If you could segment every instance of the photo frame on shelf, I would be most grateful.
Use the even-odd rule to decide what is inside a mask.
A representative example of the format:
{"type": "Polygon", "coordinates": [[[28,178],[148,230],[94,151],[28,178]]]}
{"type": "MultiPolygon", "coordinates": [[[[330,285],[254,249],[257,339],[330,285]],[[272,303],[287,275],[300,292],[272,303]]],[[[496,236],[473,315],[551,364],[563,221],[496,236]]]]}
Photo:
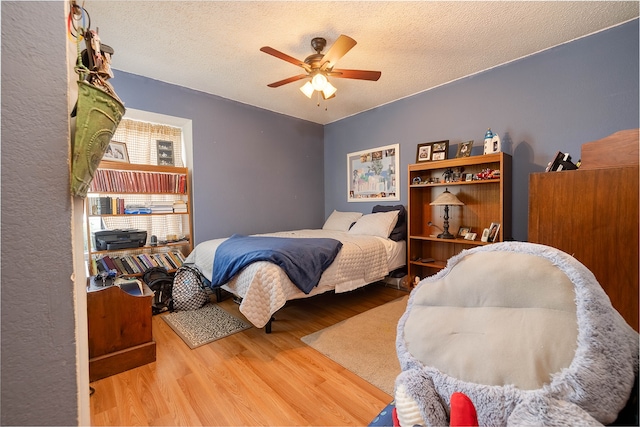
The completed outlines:
{"type": "Polygon", "coordinates": [[[456,154],[456,158],[466,157],[470,156],[474,141],[470,140],[471,141],[460,142],[458,145],[457,153],[456,154]]]}
{"type": "Polygon", "coordinates": [[[111,141],[107,147],[106,151],[102,158],[103,160],[120,162],[129,163],[129,157],[127,149],[126,143],[114,141],[111,141]]]}
{"type": "Polygon", "coordinates": [[[174,166],[174,146],[173,141],[156,140],[157,150],[157,164],[161,166],[174,166]]]}
{"type": "Polygon", "coordinates": [[[444,160],[448,158],[448,154],[449,140],[444,140],[442,141],[424,143],[417,144],[416,163],[428,161],[444,160]]]}
{"type": "Polygon", "coordinates": [[[400,201],[400,192],[398,172],[399,168],[399,144],[394,144],[347,154],[347,202],[400,201]]]}
{"type": "Polygon", "coordinates": [[[476,239],[477,235],[477,233],[468,232],[464,237],[465,240],[469,240],[474,241],[476,239]]]}
{"type": "Polygon", "coordinates": [[[459,231],[458,229],[457,237],[461,238],[465,238],[465,236],[471,232],[471,227],[464,226],[460,226],[459,231]]]}
{"type": "Polygon", "coordinates": [[[498,237],[500,228],[500,223],[491,223],[490,227],[489,228],[489,232],[487,241],[491,243],[496,242],[498,241],[498,237]]]}

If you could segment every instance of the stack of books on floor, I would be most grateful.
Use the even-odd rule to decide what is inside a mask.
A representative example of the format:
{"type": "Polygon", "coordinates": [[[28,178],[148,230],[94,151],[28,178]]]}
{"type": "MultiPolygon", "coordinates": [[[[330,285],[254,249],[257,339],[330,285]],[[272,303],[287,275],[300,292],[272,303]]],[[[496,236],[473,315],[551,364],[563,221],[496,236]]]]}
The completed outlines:
{"type": "Polygon", "coordinates": [[[148,269],[154,267],[163,267],[170,271],[176,270],[183,264],[185,259],[183,255],[180,251],[170,251],[172,252],[153,253],[149,253],[114,256],[106,255],[97,259],[92,259],[92,270],[99,273],[105,271],[116,270],[117,275],[130,275],[141,274],[148,269]]]}

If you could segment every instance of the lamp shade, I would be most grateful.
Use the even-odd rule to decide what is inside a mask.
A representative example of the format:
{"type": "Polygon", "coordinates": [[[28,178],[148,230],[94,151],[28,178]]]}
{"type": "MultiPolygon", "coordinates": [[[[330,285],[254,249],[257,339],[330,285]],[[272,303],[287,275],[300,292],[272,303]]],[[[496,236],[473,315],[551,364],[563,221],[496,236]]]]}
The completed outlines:
{"type": "Polygon", "coordinates": [[[299,89],[310,99],[314,91],[312,84],[308,81],[299,89]]]}
{"type": "Polygon", "coordinates": [[[322,92],[325,99],[327,99],[333,96],[337,90],[332,84],[327,81],[322,92]]]}
{"type": "Polygon", "coordinates": [[[434,200],[429,205],[438,206],[451,206],[456,205],[460,206],[465,204],[458,199],[455,195],[449,192],[446,188],[445,191],[441,194],[434,200]]]}
{"type": "Polygon", "coordinates": [[[318,73],[313,77],[311,82],[314,89],[314,90],[318,91],[322,91],[327,83],[327,79],[325,75],[321,73],[318,73]]]}

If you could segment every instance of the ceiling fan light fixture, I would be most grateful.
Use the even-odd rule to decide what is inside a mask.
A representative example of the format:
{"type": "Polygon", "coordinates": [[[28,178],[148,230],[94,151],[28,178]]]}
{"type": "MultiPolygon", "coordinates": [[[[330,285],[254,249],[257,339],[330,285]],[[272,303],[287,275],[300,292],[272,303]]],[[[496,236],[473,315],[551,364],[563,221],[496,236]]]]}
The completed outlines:
{"type": "Polygon", "coordinates": [[[302,93],[306,95],[310,100],[314,91],[313,84],[312,86],[311,82],[307,81],[300,89],[302,93]]]}
{"type": "Polygon", "coordinates": [[[325,87],[328,83],[327,77],[323,74],[322,73],[318,73],[313,76],[313,77],[311,82],[314,90],[319,91],[323,91],[325,87]]]}
{"type": "Polygon", "coordinates": [[[332,84],[327,81],[322,91],[325,99],[327,99],[334,95],[337,90],[332,84]]]}

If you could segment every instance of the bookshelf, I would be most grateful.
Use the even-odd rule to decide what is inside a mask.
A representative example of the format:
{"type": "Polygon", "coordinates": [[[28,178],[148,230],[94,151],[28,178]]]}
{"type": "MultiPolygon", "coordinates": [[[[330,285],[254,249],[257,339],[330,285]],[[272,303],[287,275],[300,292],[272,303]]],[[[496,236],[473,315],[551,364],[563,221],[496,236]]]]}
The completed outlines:
{"type": "Polygon", "coordinates": [[[491,154],[428,162],[408,165],[408,233],[407,250],[409,279],[414,280],[416,276],[421,279],[436,273],[445,267],[448,259],[465,249],[490,243],[481,241],[483,230],[493,223],[499,223],[500,227],[495,242],[511,240],[511,156],[504,153],[491,154]],[[451,239],[437,238],[443,226],[443,207],[429,204],[446,190],[454,194],[465,206],[449,206],[449,231],[457,238],[451,239]],[[470,232],[477,234],[475,240],[467,240],[457,234],[461,227],[468,228],[470,232]],[[499,176],[488,179],[477,179],[487,169],[500,171],[499,176]],[[459,172],[454,174],[449,182],[443,182],[447,171],[459,172]]]}
{"type": "Polygon", "coordinates": [[[140,276],[148,267],[161,266],[171,271],[179,267],[193,248],[192,239],[191,192],[188,168],[182,167],[147,165],[107,161],[102,161],[96,171],[85,202],[86,230],[86,245],[89,276],[104,270],[116,269],[119,275],[140,276]],[[124,247],[114,244],[97,246],[95,238],[96,232],[104,230],[127,230],[146,231],[146,239],[142,239],[136,247],[124,247]],[[151,239],[156,229],[156,241],[151,239]],[[163,230],[164,235],[159,235],[158,230],[163,230]]]}

